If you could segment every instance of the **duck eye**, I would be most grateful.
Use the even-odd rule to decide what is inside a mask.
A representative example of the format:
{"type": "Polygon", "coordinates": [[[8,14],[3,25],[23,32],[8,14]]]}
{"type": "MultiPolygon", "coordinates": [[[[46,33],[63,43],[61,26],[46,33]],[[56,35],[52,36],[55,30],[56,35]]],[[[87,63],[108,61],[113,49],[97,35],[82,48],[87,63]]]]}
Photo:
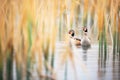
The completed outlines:
{"type": "Polygon", "coordinates": [[[74,33],[70,34],[73,36],[74,36],[74,33]]]}
{"type": "Polygon", "coordinates": [[[85,32],[87,32],[87,28],[86,27],[85,32]]]}

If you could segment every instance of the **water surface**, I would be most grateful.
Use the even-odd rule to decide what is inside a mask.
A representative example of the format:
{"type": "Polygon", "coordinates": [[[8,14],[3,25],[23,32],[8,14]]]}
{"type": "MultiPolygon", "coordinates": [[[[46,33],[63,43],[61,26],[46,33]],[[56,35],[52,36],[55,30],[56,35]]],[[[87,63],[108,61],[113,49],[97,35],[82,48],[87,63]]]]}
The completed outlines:
{"type": "Polygon", "coordinates": [[[63,42],[58,42],[56,45],[56,50],[55,54],[56,52],[55,59],[55,68],[57,75],[57,80],[119,80],[120,76],[120,70],[119,65],[120,67],[120,63],[119,59],[115,58],[117,59],[113,61],[112,51],[112,47],[109,46],[108,48],[107,59],[108,60],[104,61],[103,60],[99,58],[99,53],[98,49],[99,49],[97,44],[92,44],[91,48],[87,50],[83,50],[82,48],[78,48],[72,47],[71,49],[73,53],[72,52],[74,59],[74,67],[72,64],[70,59],[68,58],[64,65],[60,66],[62,67],[59,66],[60,62],[60,56],[61,54],[65,54],[64,51],[65,53],[65,48],[63,48],[67,45],[63,42]],[[60,67],[59,69],[57,68],[60,67]]]}

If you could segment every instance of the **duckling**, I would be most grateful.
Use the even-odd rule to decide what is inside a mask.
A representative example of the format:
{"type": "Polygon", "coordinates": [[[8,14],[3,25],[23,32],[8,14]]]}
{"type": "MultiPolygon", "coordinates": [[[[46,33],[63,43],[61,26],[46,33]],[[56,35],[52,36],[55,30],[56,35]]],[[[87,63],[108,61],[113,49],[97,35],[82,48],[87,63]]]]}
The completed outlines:
{"type": "Polygon", "coordinates": [[[81,40],[81,46],[85,49],[90,48],[91,47],[91,43],[90,39],[87,35],[88,30],[85,26],[83,29],[83,38],[81,40]]]}
{"type": "Polygon", "coordinates": [[[75,31],[71,29],[70,31],[69,29],[69,34],[71,39],[71,43],[72,41],[78,48],[81,44],[81,39],[75,37],[75,31]]]}

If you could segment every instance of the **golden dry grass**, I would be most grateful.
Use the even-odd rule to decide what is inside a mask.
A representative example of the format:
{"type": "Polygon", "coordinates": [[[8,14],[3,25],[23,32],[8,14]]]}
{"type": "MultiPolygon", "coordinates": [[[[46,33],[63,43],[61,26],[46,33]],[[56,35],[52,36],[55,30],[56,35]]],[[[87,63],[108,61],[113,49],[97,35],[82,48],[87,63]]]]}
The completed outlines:
{"type": "MultiPolygon", "coordinates": [[[[50,49],[52,52],[52,54],[54,54],[56,41],[56,37],[59,30],[59,26],[56,22],[58,18],[60,21],[61,16],[63,16],[63,19],[66,25],[62,27],[67,32],[71,27],[72,22],[73,24],[74,18],[80,14],[79,12],[78,15],[75,15],[78,9],[78,5],[79,7],[83,6],[84,10],[83,11],[84,13],[82,17],[81,21],[87,19],[88,14],[89,10],[93,16],[97,14],[97,18],[98,19],[94,19],[95,22],[97,20],[97,25],[96,25],[99,32],[97,33],[102,33],[104,27],[109,27],[108,25],[104,26],[104,22],[108,23],[107,18],[106,21],[105,21],[105,17],[107,13],[108,14],[110,18],[111,23],[110,24],[110,28],[114,31],[111,32],[115,32],[117,29],[117,24],[116,24],[119,13],[120,0],[83,0],[85,1],[79,0],[0,0],[0,38],[1,48],[1,52],[5,59],[7,51],[12,49],[13,48],[15,56],[16,62],[17,60],[17,65],[20,66],[20,64],[24,65],[24,69],[28,69],[26,64],[29,56],[31,62],[35,60],[35,55],[38,55],[39,57],[38,69],[41,74],[42,70],[42,65],[44,65],[44,63],[42,59],[43,55],[47,57],[49,56],[50,49]],[[68,11],[70,13],[65,13],[68,11]],[[28,54],[30,51],[30,55],[28,54]],[[65,28],[63,27],[67,27],[68,28],[65,28]],[[109,11],[109,12],[106,11],[110,10],[109,11]]],[[[73,59],[71,54],[67,55],[66,53],[65,53],[63,61],[64,62],[66,57],[69,56],[74,64],[73,59]]],[[[120,26],[117,31],[120,32],[120,26]]],[[[48,61],[45,57],[45,61],[48,62],[48,61]]],[[[108,31],[108,28],[106,28],[106,31],[108,31]]],[[[69,40],[65,38],[67,42],[69,40]]],[[[120,23],[120,19],[119,22],[117,23],[120,23]]],[[[48,63],[47,63],[47,64],[51,65],[48,63]]]]}

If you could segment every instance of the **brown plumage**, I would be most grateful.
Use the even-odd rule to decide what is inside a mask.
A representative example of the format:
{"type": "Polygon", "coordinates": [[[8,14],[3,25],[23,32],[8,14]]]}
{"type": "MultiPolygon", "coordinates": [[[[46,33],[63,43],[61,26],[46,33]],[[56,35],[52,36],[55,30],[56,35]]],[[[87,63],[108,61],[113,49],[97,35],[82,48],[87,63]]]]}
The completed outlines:
{"type": "Polygon", "coordinates": [[[75,35],[75,31],[71,29],[70,31],[69,29],[70,38],[73,39],[74,43],[76,46],[80,46],[81,44],[81,39],[74,37],[75,35]]]}

